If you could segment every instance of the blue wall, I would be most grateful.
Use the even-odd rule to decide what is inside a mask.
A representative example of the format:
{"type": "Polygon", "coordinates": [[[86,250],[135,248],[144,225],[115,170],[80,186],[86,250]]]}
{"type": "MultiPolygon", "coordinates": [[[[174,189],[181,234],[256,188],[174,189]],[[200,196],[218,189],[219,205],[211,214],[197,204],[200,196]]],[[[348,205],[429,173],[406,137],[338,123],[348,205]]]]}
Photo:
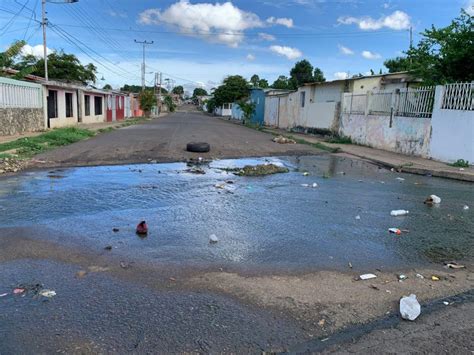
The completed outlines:
{"type": "Polygon", "coordinates": [[[232,108],[232,117],[233,119],[237,119],[242,120],[243,118],[243,113],[240,107],[237,103],[233,103],[232,108]]]}
{"type": "Polygon", "coordinates": [[[265,92],[261,89],[252,89],[251,92],[251,101],[255,103],[256,105],[254,113],[251,118],[252,123],[257,123],[263,126],[264,122],[265,98],[265,92]]]}

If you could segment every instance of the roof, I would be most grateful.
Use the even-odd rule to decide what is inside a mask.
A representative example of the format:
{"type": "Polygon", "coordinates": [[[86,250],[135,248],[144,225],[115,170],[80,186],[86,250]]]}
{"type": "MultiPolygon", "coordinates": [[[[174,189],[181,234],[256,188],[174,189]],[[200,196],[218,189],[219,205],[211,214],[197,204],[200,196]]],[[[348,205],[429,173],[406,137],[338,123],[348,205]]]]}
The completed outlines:
{"type": "Polygon", "coordinates": [[[336,83],[342,83],[348,81],[353,81],[362,79],[371,78],[381,77],[383,78],[395,76],[400,76],[411,77],[410,73],[407,71],[402,71],[400,72],[381,74],[368,75],[343,79],[339,79],[330,81],[318,82],[313,82],[305,83],[299,86],[307,86],[320,85],[336,83]]]}

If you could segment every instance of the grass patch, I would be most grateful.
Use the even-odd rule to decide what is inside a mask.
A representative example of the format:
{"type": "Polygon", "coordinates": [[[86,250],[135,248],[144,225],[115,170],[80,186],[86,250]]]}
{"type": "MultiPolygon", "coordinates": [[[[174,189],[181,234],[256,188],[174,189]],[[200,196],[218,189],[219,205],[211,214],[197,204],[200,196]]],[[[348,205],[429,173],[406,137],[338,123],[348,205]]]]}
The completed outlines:
{"type": "Polygon", "coordinates": [[[221,170],[223,170],[234,173],[235,175],[242,176],[262,176],[280,173],[288,173],[289,169],[285,167],[278,166],[273,164],[261,164],[253,166],[249,165],[240,168],[226,168],[221,170]]]}
{"type": "Polygon", "coordinates": [[[106,133],[114,130],[114,127],[108,127],[106,128],[102,128],[96,131],[99,133],[106,133]]]}
{"type": "Polygon", "coordinates": [[[350,137],[346,136],[331,136],[325,140],[325,142],[337,144],[353,144],[352,140],[350,137]]]}
{"type": "Polygon", "coordinates": [[[463,159],[459,159],[455,162],[447,165],[449,165],[454,167],[458,167],[467,168],[469,167],[469,161],[463,159]]]}
{"type": "Polygon", "coordinates": [[[1,144],[0,145],[0,153],[15,149],[18,156],[18,158],[28,158],[40,153],[62,146],[71,144],[91,137],[96,134],[90,130],[73,127],[69,127],[67,128],[59,128],[34,137],[21,138],[17,140],[1,144]]]}
{"type": "Polygon", "coordinates": [[[135,118],[124,121],[120,126],[121,127],[127,127],[133,125],[149,120],[148,118],[144,117],[138,117],[140,118],[135,118]]]}
{"type": "Polygon", "coordinates": [[[310,142],[303,139],[298,138],[291,135],[289,135],[285,137],[287,138],[292,139],[297,142],[295,143],[308,145],[321,150],[327,151],[333,153],[340,151],[340,148],[335,147],[337,148],[330,147],[319,142],[315,143],[310,142]]]}
{"type": "Polygon", "coordinates": [[[0,153],[0,159],[11,158],[12,158],[14,157],[10,154],[4,153],[0,153]]]}

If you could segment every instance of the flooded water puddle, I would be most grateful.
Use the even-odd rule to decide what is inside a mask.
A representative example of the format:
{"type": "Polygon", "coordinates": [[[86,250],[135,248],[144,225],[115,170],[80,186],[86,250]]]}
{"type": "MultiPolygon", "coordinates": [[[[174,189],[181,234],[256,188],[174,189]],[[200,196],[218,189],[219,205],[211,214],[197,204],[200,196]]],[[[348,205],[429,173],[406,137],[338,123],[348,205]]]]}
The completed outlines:
{"type": "Polygon", "coordinates": [[[391,172],[361,161],[331,156],[247,159],[214,161],[201,167],[206,174],[188,172],[185,163],[93,167],[31,172],[12,177],[0,179],[0,228],[29,227],[38,228],[38,238],[50,239],[56,242],[101,250],[109,244],[113,253],[150,262],[211,265],[257,266],[288,269],[347,268],[348,262],[358,267],[394,267],[415,265],[448,259],[472,259],[474,252],[474,200],[472,184],[391,172]],[[235,176],[223,169],[270,162],[289,168],[291,172],[260,177],[235,176]],[[150,232],[146,238],[139,238],[135,233],[135,225],[142,220],[147,220],[150,232]],[[429,207],[422,202],[430,194],[437,194],[443,200],[439,206],[429,207]],[[411,211],[406,217],[391,217],[390,210],[405,209],[411,211]],[[398,235],[387,232],[392,227],[409,231],[398,235]],[[212,233],[220,240],[213,244],[208,243],[212,233]],[[463,205],[471,205],[471,210],[464,210],[463,205]]]}

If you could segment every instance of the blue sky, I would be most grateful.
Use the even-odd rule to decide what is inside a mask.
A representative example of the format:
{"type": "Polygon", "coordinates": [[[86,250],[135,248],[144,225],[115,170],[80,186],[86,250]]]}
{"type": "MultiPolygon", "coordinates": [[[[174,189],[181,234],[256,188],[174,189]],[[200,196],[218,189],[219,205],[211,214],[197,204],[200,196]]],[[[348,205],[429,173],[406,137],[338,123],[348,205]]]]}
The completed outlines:
{"type": "MultiPolygon", "coordinates": [[[[163,78],[170,78],[189,89],[200,84],[208,88],[215,86],[227,75],[240,74],[248,78],[255,73],[271,82],[281,75],[286,75],[297,60],[307,59],[315,66],[320,67],[328,80],[358,73],[365,73],[372,69],[377,72],[382,68],[384,60],[401,54],[409,45],[409,27],[413,26],[414,42],[418,41],[420,32],[433,24],[438,27],[448,25],[463,7],[474,13],[474,0],[239,0],[229,2],[175,0],[81,0],[73,4],[47,4],[48,17],[52,28],[48,29],[48,48],[76,54],[83,63],[93,62],[100,70],[98,86],[109,83],[116,87],[126,83],[139,85],[142,46],[133,42],[137,39],[155,42],[147,47],[147,81],[152,82],[154,72],[163,71],[163,78]]],[[[4,48],[17,39],[28,39],[27,51],[40,55],[42,51],[42,37],[38,22],[41,18],[41,0],[1,0],[0,5],[0,47],[4,48]]]]}

